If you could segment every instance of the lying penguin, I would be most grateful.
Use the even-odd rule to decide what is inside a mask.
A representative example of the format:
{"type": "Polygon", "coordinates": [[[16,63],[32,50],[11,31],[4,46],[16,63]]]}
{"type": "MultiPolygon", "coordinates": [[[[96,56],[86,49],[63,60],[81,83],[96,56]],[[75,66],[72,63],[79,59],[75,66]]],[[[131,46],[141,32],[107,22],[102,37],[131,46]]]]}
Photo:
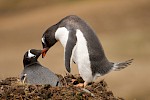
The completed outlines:
{"type": "Polygon", "coordinates": [[[47,68],[41,65],[37,60],[41,54],[43,52],[40,50],[33,49],[29,50],[25,53],[23,61],[24,67],[24,69],[22,73],[21,74],[21,80],[24,84],[24,82],[28,84],[34,84],[38,85],[49,84],[52,86],[60,86],[60,82],[58,77],[51,71],[47,68]]]}
{"type": "Polygon", "coordinates": [[[97,77],[102,76],[112,71],[120,70],[125,68],[129,65],[130,65],[133,59],[124,62],[118,63],[114,63],[109,61],[106,57],[102,46],[98,38],[94,32],[87,23],[77,16],[73,15],[72,15],[64,18],[56,24],[52,26],[46,30],[42,37],[42,44],[43,46],[42,57],[44,57],[49,49],[51,47],[58,41],[60,41],[64,48],[65,52],[65,66],[68,72],[70,72],[70,64],[72,61],[76,63],[77,64],[80,76],[82,77],[85,82],[84,81],[84,86],[85,86],[89,83],[95,80],[97,77]]]}

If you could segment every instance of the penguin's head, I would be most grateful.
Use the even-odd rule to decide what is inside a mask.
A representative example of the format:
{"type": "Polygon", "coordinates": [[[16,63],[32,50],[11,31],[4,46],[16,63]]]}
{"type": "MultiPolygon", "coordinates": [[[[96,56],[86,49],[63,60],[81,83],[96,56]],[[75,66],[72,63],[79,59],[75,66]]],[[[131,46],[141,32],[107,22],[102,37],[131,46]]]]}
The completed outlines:
{"type": "Polygon", "coordinates": [[[37,62],[37,60],[42,53],[42,50],[31,49],[27,51],[24,55],[23,62],[24,66],[37,62]]]}
{"type": "Polygon", "coordinates": [[[46,54],[50,47],[52,47],[57,41],[55,37],[55,33],[57,29],[57,25],[54,25],[52,26],[45,31],[42,37],[42,41],[41,39],[43,48],[42,53],[42,58],[44,58],[46,54]]]}

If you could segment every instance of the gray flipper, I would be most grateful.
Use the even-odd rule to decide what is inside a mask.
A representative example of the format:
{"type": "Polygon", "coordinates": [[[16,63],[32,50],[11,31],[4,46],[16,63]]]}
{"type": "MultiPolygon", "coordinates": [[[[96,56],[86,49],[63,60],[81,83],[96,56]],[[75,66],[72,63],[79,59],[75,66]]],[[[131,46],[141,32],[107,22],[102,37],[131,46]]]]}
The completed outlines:
{"type": "Polygon", "coordinates": [[[73,49],[76,44],[77,40],[76,35],[76,31],[74,30],[68,30],[70,31],[69,34],[66,46],[65,51],[65,66],[67,71],[70,72],[70,62],[72,54],[73,49]]]}

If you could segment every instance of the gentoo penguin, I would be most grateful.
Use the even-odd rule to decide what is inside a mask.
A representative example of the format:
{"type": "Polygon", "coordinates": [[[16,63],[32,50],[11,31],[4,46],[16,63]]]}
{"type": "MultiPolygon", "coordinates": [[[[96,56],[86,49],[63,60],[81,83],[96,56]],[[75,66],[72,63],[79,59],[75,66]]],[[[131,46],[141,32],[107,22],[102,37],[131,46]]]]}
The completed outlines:
{"type": "Polygon", "coordinates": [[[29,50],[25,53],[23,61],[24,67],[24,69],[22,73],[21,74],[21,81],[26,82],[28,84],[39,84],[37,85],[50,84],[52,86],[60,86],[60,82],[57,76],[51,71],[47,68],[41,65],[37,60],[38,59],[42,52],[42,50],[30,49],[32,50],[29,50]]]}
{"type": "Polygon", "coordinates": [[[76,63],[74,64],[77,64],[80,76],[82,77],[85,82],[84,81],[84,86],[93,81],[99,76],[101,76],[106,74],[109,72],[119,70],[124,68],[131,64],[131,63],[133,59],[123,62],[119,63],[115,63],[109,62],[105,55],[104,51],[100,42],[98,38],[94,32],[91,28],[87,23],[77,16],[73,15],[71,15],[64,18],[54,25],[48,28],[45,32],[42,37],[42,42],[43,48],[42,53],[42,57],[44,57],[49,49],[51,47],[58,41],[60,41],[64,48],[65,54],[65,66],[67,71],[70,72],[70,64],[72,61],[76,63]]]}

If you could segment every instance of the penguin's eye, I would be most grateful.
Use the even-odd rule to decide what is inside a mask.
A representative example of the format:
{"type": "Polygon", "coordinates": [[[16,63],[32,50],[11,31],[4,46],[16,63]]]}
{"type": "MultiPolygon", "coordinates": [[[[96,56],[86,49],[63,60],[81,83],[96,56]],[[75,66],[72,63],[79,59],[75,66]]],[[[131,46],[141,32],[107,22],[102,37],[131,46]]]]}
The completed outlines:
{"type": "Polygon", "coordinates": [[[46,38],[42,37],[42,43],[45,44],[45,39],[46,38]]]}
{"type": "Polygon", "coordinates": [[[34,58],[36,58],[36,56],[31,57],[34,58]]]}
{"type": "Polygon", "coordinates": [[[42,40],[42,44],[43,48],[47,47],[47,43],[45,37],[43,35],[42,40]]]}
{"type": "Polygon", "coordinates": [[[28,54],[28,58],[36,58],[36,55],[32,54],[29,49],[28,54]]]}

